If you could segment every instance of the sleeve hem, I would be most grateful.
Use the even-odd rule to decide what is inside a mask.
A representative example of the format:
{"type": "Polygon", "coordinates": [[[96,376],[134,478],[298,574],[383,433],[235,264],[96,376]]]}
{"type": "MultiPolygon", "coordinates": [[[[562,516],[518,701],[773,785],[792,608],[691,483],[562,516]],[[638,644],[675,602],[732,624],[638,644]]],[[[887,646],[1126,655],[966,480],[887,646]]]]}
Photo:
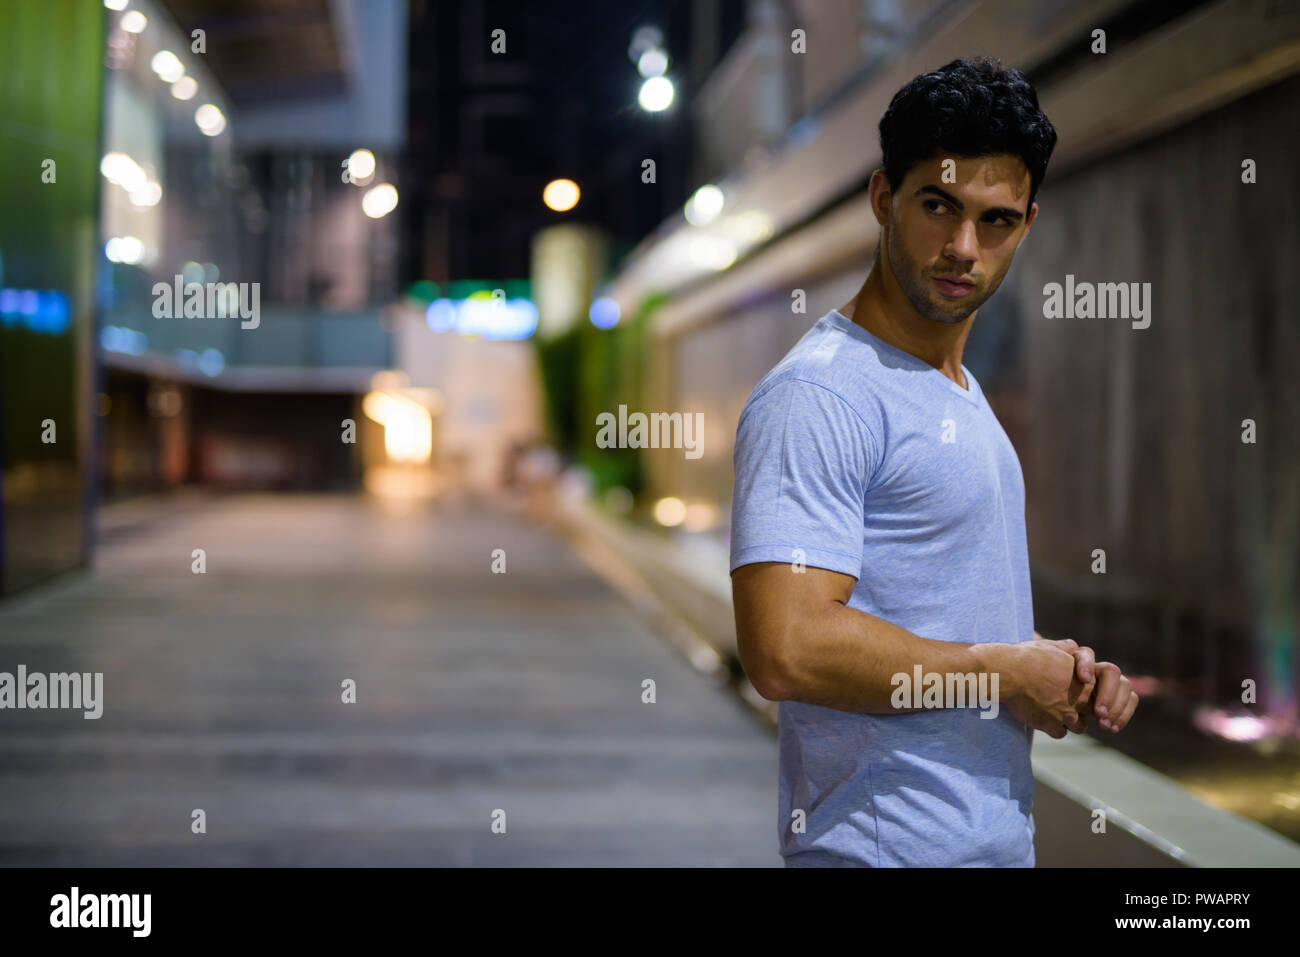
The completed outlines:
{"type": "Polygon", "coordinates": [[[731,556],[729,573],[744,565],[762,562],[778,562],[791,564],[795,561],[794,549],[803,549],[803,564],[849,575],[857,579],[861,572],[861,555],[854,556],[837,550],[788,544],[751,545],[738,549],[731,556]]]}

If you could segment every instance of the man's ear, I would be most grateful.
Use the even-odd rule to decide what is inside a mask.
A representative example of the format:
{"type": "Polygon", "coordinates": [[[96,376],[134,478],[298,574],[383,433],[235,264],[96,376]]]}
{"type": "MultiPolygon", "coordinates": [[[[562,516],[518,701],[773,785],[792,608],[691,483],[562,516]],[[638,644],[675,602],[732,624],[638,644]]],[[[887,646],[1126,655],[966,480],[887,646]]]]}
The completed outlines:
{"type": "Polygon", "coordinates": [[[872,209],[879,226],[883,229],[888,226],[890,215],[890,206],[892,199],[892,189],[886,176],[882,169],[875,169],[869,182],[869,196],[872,209]]]}
{"type": "Polygon", "coordinates": [[[1029,235],[1031,225],[1035,219],[1038,208],[1037,203],[1032,203],[1029,209],[1024,224],[1024,230],[1017,241],[1015,248],[1017,252],[1029,235]]]}

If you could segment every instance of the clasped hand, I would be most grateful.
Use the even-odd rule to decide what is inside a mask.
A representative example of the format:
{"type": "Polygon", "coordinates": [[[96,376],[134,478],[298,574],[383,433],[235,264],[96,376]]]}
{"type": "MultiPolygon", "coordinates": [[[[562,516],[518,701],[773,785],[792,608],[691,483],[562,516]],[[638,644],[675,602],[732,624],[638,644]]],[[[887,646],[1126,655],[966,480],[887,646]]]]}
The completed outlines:
{"type": "Polygon", "coordinates": [[[1132,688],[1131,682],[1113,662],[1096,661],[1093,649],[1079,646],[1073,639],[1050,640],[1034,632],[1034,643],[1054,646],[1072,655],[1074,668],[1064,700],[1058,696],[1052,707],[1044,707],[1026,695],[1019,695],[1004,703],[1004,707],[1019,721],[1058,739],[1065,737],[1066,731],[1081,733],[1086,730],[1088,720],[1095,718],[1103,728],[1117,733],[1130,721],[1139,703],[1139,696],[1132,688]]]}

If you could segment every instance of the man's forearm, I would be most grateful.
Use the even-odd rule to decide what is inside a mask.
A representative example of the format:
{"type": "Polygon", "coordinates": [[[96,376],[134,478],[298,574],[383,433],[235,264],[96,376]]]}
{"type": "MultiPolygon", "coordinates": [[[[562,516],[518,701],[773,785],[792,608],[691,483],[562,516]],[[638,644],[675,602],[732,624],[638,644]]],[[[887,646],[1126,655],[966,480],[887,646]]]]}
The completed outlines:
{"type": "MultiPolygon", "coordinates": [[[[1005,644],[970,644],[922,638],[884,619],[838,604],[804,626],[793,644],[797,651],[786,661],[781,679],[786,699],[857,713],[878,714],[911,713],[925,708],[894,706],[891,700],[899,687],[894,675],[904,675],[910,683],[919,664],[923,676],[932,673],[943,675],[989,674],[988,687],[993,689],[993,675],[997,674],[996,697],[1002,702],[1020,693],[1009,651],[1013,646],[1005,644]]],[[[911,693],[903,699],[912,702],[911,693]]]]}

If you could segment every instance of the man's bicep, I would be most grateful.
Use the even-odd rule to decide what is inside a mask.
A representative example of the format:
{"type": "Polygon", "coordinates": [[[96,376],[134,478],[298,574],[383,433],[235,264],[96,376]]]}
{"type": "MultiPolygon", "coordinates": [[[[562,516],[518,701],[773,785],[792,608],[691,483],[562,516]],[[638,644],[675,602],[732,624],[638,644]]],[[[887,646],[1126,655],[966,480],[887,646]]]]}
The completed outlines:
{"type": "Polygon", "coordinates": [[[765,697],[780,698],[779,685],[788,663],[799,650],[801,630],[827,612],[834,603],[847,604],[857,580],[848,574],[812,566],[801,567],[787,562],[759,562],[740,566],[731,573],[739,658],[750,680],[765,697]]]}

